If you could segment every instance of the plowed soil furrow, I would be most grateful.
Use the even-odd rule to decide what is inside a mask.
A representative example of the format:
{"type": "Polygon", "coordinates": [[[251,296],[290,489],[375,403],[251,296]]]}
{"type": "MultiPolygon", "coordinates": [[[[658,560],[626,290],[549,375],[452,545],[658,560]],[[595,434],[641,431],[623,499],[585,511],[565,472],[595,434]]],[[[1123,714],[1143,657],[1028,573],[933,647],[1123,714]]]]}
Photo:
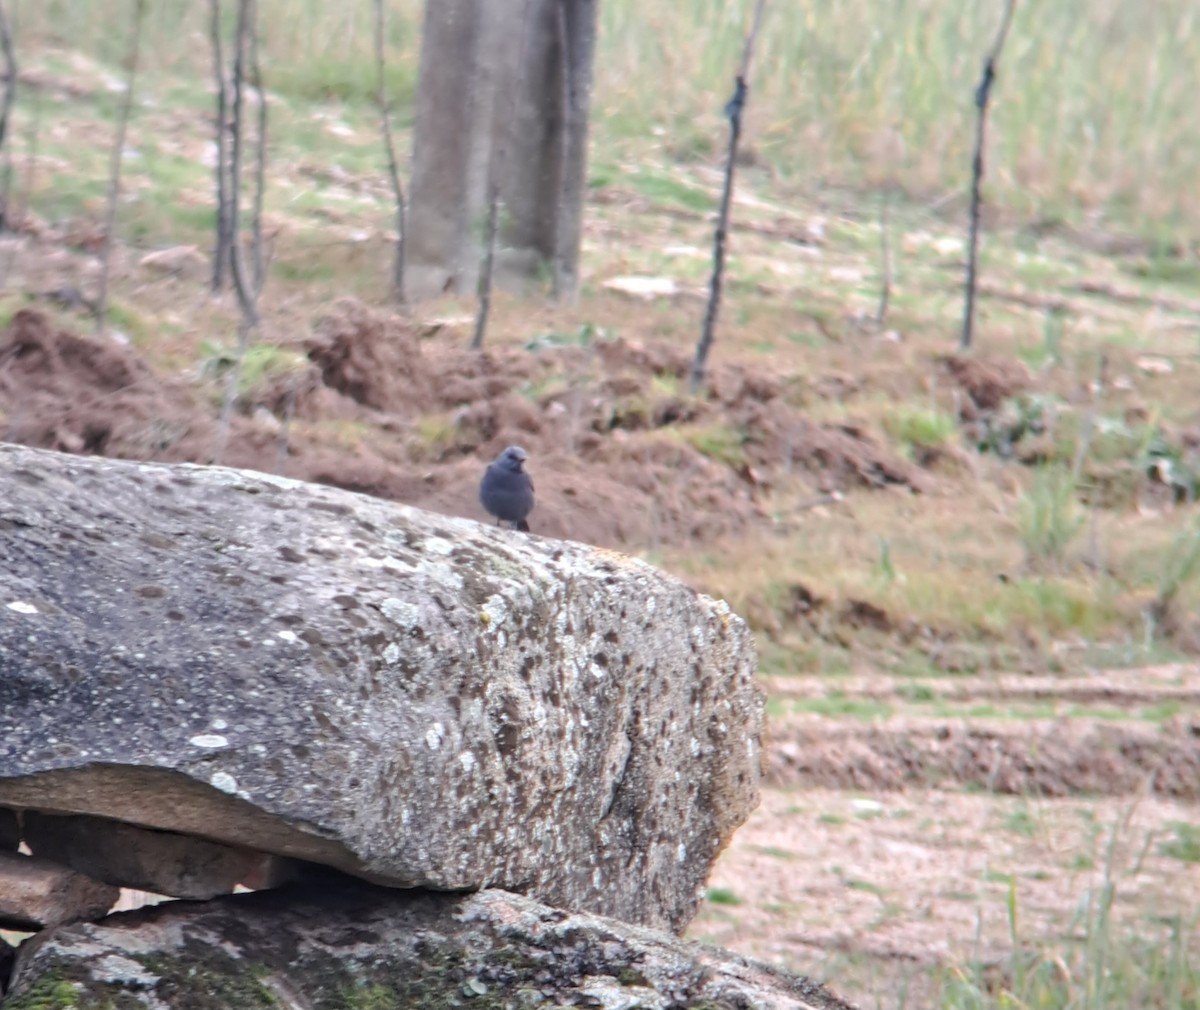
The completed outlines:
{"type": "Polygon", "coordinates": [[[945,704],[979,701],[1010,701],[1016,703],[1051,701],[1083,705],[1101,705],[1122,708],[1177,703],[1200,712],[1200,666],[1168,666],[1115,673],[1061,676],[982,675],[926,678],[880,675],[840,677],[836,682],[816,677],[765,677],[764,686],[771,698],[782,701],[825,697],[833,691],[843,697],[895,702],[900,707],[917,697],[945,704]]]}
{"type": "Polygon", "coordinates": [[[810,717],[774,721],[768,774],[773,784],[865,790],[895,790],[913,787],[983,790],[1000,794],[1046,796],[1127,796],[1146,792],[1192,802],[1200,798],[1200,721],[1177,720],[1168,726],[1116,724],[1080,719],[1026,721],[1004,720],[895,719],[873,723],[810,717]]]}
{"type": "Polygon", "coordinates": [[[773,711],[764,802],[717,864],[709,900],[691,932],[699,937],[822,976],[867,1006],[879,992],[905,991],[912,1006],[937,1001],[938,974],[975,962],[1002,981],[1017,948],[1031,955],[1085,943],[1095,930],[1171,941],[1171,929],[1182,930],[1184,944],[1200,944],[1200,813],[1200,667],[1181,665],[1130,671],[1053,676],[980,675],[914,679],[884,674],[836,678],[774,677],[764,682],[773,711]]]}

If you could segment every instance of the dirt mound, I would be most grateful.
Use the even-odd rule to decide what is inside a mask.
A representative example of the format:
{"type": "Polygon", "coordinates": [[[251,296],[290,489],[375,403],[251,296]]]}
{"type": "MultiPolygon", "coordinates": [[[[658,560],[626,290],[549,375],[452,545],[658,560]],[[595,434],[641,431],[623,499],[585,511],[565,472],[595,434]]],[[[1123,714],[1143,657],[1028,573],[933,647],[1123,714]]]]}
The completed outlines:
{"type": "Polygon", "coordinates": [[[854,789],[896,790],[912,786],[977,788],[1000,794],[1056,797],[1074,795],[1133,795],[1148,787],[1155,794],[1191,801],[1200,800],[1200,724],[1182,724],[1160,732],[1102,725],[1026,727],[1010,733],[974,725],[939,724],[934,726],[854,729],[820,719],[805,727],[776,725],[768,775],[775,784],[854,789]]]}
{"type": "MultiPolygon", "coordinates": [[[[529,520],[535,533],[601,545],[650,547],[693,540],[707,541],[744,528],[747,523],[761,518],[761,509],[735,475],[723,470],[693,451],[644,443],[626,444],[602,456],[587,458],[550,448],[532,452],[529,468],[536,484],[537,504],[529,520]]],[[[393,486],[388,495],[431,510],[488,520],[476,499],[482,464],[480,456],[473,454],[411,476],[404,486],[393,486]]],[[[526,438],[527,446],[540,443],[526,438]]]]}
{"type": "MultiPolygon", "coordinates": [[[[342,298],[320,317],[304,343],[309,365],[269,374],[240,397],[220,462],[324,483],[453,514],[485,519],[476,497],[481,465],[512,441],[527,447],[539,501],[531,520],[535,532],[603,545],[647,547],[734,535],[765,518],[761,493],[794,469],[808,469],[825,489],[899,482],[921,491],[930,478],[852,425],[816,425],[782,398],[776,377],[730,365],[716,371],[708,394],[694,397],[683,390],[689,359],[672,347],[617,339],[479,352],[424,341],[406,320],[342,298]]],[[[128,347],[59,330],[43,314],[21,311],[0,341],[0,411],[9,439],[60,450],[170,461],[212,462],[218,439],[217,414],[225,379],[206,387],[162,380],[128,347]]]]}
{"type": "Polygon", "coordinates": [[[196,435],[196,427],[211,432],[211,422],[195,408],[186,392],[162,384],[132,349],[101,338],[91,338],[55,328],[45,315],[31,310],[20,310],[0,338],[0,411],[7,440],[63,451],[150,458],[159,458],[182,440],[196,435]]]}
{"type": "Polygon", "coordinates": [[[821,491],[841,490],[854,485],[877,488],[890,484],[902,485],[919,492],[929,492],[935,482],[930,475],[879,443],[861,427],[851,423],[813,424],[798,410],[778,400],[762,407],[752,402],[731,408],[748,433],[748,454],[755,464],[764,468],[776,468],[782,464],[811,472],[817,477],[816,484],[821,491]]]}
{"type": "Polygon", "coordinates": [[[688,375],[690,367],[690,357],[671,345],[647,345],[639,341],[616,338],[611,340],[600,341],[597,345],[605,370],[611,374],[634,373],[646,376],[667,376],[677,379],[683,379],[688,375]]]}
{"type": "Polygon", "coordinates": [[[1027,368],[1019,361],[996,359],[978,356],[947,355],[939,359],[939,363],[967,395],[960,412],[963,420],[974,420],[982,414],[998,410],[1006,400],[1030,388],[1034,382],[1027,368]]]}
{"type": "Polygon", "coordinates": [[[336,302],[316,323],[313,333],[306,343],[307,356],[318,367],[324,385],[367,407],[385,411],[402,401],[419,410],[429,408],[429,377],[416,333],[398,317],[374,312],[358,300],[345,298],[336,302]]]}

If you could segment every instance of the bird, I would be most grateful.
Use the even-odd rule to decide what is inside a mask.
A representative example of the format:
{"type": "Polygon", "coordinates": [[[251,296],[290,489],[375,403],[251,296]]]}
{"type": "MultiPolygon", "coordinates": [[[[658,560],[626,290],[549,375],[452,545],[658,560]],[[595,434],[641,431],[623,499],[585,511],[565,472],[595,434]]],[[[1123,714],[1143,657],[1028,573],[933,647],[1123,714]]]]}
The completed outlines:
{"type": "Polygon", "coordinates": [[[529,475],[523,468],[528,455],[524,448],[513,445],[507,447],[485,470],[480,486],[479,494],[481,503],[488,513],[496,517],[498,525],[503,522],[511,522],[517,531],[530,532],[527,517],[534,507],[534,485],[529,475]]]}

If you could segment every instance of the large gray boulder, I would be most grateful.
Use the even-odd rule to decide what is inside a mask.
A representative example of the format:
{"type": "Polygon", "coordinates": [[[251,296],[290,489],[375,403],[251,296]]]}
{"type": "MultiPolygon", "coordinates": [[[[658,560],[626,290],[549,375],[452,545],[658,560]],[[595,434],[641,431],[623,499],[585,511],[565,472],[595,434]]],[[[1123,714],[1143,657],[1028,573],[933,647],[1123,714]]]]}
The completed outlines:
{"type": "MultiPolygon", "coordinates": [[[[325,487],[227,469],[130,463],[0,445],[0,807],[100,818],[200,838],[240,851],[214,865],[235,866],[247,850],[322,863],[383,884],[441,889],[504,887],[558,905],[679,931],[693,914],[712,860],[758,801],[763,708],[747,626],[729,610],[638,560],[576,544],[503,531],[325,487]]],[[[72,862],[63,839],[79,825],[55,826],[55,859],[72,862]]],[[[84,871],[116,880],[93,860],[84,871]]]]}
{"type": "Polygon", "coordinates": [[[282,1006],[338,1010],[432,1007],[498,1008],[574,1006],[609,1008],[744,1010],[853,1010],[812,981],[723,951],[593,915],[565,913],[511,893],[487,890],[467,896],[418,892],[402,895],[364,884],[338,882],[323,889],[285,889],[218,898],[204,903],[174,902],[44,932],[21,947],[5,1009],[68,1006],[83,1010],[119,1007],[274,1010],[282,1006]]]}

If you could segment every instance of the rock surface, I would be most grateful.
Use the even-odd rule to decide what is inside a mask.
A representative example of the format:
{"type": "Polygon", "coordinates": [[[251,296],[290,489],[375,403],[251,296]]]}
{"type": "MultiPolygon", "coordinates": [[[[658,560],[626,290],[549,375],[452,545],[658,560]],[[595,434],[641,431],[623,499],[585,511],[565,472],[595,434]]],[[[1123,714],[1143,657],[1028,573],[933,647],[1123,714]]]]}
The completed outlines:
{"type": "Polygon", "coordinates": [[[502,531],[324,487],[226,469],[127,463],[0,445],[0,656],[0,807],[99,816],[333,866],[380,883],[450,889],[502,886],[563,907],[679,930],[687,923],[715,855],[758,801],[763,707],[748,630],[731,611],[637,560],[576,544],[502,531]]]}
{"type": "Polygon", "coordinates": [[[14,947],[4,938],[0,936],[0,996],[4,995],[14,968],[16,951],[14,947]]]}
{"type": "Polygon", "coordinates": [[[143,1006],[157,1008],[236,1007],[240,1010],[274,1010],[281,1006],[337,1010],[458,1006],[474,1008],[581,1006],[659,1010],[701,1007],[725,1010],[853,1010],[812,981],[726,952],[594,915],[568,914],[508,892],[482,891],[468,896],[419,892],[404,894],[357,882],[339,881],[323,889],[295,887],[219,898],[205,903],[174,902],[48,931],[22,945],[5,1010],[68,1004],[79,1009],[143,1006]]]}
{"type": "Polygon", "coordinates": [[[84,918],[97,918],[104,915],[116,902],[119,896],[118,889],[93,880],[64,866],[42,859],[22,854],[0,852],[0,928],[20,930],[34,930],[84,918]]]}

